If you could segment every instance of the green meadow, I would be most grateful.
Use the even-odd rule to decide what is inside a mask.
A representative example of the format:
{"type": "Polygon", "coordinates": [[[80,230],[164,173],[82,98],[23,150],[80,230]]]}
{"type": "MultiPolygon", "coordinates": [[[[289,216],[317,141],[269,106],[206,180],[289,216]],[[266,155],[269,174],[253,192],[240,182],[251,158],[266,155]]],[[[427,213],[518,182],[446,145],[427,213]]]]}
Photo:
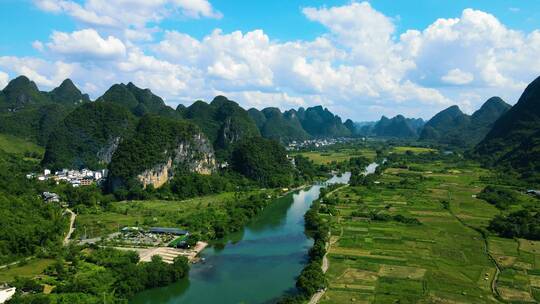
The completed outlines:
{"type": "Polygon", "coordinates": [[[23,139],[9,135],[4,134],[0,134],[0,149],[7,153],[23,155],[28,154],[42,155],[44,152],[44,148],[37,145],[31,142],[26,141],[23,139]]]}

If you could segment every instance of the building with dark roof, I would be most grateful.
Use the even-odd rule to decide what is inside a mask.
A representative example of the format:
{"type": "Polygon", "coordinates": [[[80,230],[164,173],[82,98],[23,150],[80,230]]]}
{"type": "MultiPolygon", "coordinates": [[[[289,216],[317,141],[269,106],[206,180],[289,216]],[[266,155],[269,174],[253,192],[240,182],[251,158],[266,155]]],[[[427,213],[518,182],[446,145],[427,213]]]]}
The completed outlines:
{"type": "Polygon", "coordinates": [[[189,233],[188,231],[176,228],[171,228],[155,227],[151,227],[148,232],[150,233],[159,234],[163,234],[182,235],[188,235],[189,233]]]}

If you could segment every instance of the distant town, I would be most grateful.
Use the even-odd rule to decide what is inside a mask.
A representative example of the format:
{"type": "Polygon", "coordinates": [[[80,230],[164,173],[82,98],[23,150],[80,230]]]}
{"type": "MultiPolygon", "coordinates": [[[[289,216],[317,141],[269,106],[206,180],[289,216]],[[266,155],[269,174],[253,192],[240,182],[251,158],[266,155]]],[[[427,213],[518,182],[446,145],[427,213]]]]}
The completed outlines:
{"type": "MultiPolygon", "coordinates": [[[[338,138],[325,138],[313,139],[301,141],[297,141],[293,140],[285,147],[289,151],[293,151],[302,149],[307,148],[317,148],[336,144],[345,143],[353,141],[358,140],[357,138],[351,138],[342,137],[338,138]]],[[[363,137],[361,140],[365,140],[363,137]]]]}
{"type": "Polygon", "coordinates": [[[63,181],[69,183],[74,187],[87,186],[95,184],[99,184],[106,178],[108,171],[105,169],[98,171],[88,170],[90,169],[74,170],[64,169],[60,171],[55,171],[54,174],[48,169],[44,169],[42,173],[32,173],[25,175],[29,179],[36,179],[40,181],[54,180],[58,183],[63,181]]]}

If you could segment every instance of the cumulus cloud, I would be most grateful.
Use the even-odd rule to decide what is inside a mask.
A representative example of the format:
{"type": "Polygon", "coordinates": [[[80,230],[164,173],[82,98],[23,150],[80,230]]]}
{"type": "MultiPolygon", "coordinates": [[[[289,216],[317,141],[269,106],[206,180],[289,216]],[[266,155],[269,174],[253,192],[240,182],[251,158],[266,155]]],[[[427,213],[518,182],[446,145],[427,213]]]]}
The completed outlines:
{"type": "Polygon", "coordinates": [[[0,56],[0,67],[8,71],[13,75],[25,75],[34,81],[39,85],[49,88],[59,85],[63,80],[71,76],[76,69],[76,64],[72,64],[60,61],[55,61],[53,62],[37,58],[29,57],[0,56]]]}
{"type": "Polygon", "coordinates": [[[327,27],[330,31],[330,36],[335,42],[348,48],[351,50],[350,55],[354,57],[357,61],[365,65],[373,65],[385,60],[392,48],[392,44],[391,35],[395,32],[395,27],[391,19],[376,10],[367,2],[357,3],[353,1],[350,5],[327,8],[318,8],[308,7],[303,9],[304,15],[310,20],[318,22],[327,27]]]}
{"type": "Polygon", "coordinates": [[[445,75],[441,78],[442,81],[449,84],[462,85],[467,84],[473,81],[474,80],[474,76],[470,73],[461,70],[456,68],[451,70],[445,75]]]}
{"type": "Polygon", "coordinates": [[[540,51],[540,30],[527,33],[510,29],[491,14],[466,8],[460,16],[435,20],[424,29],[396,33],[395,20],[374,9],[368,2],[356,2],[334,7],[305,7],[302,12],[309,21],[321,23],[327,32],[309,41],[280,41],[273,39],[261,29],[246,32],[234,31],[226,33],[218,29],[199,39],[178,31],[166,31],[160,41],[153,41],[153,34],[159,30],[159,21],[179,15],[191,18],[217,18],[221,16],[207,0],[121,0],[117,1],[93,0],[79,1],[55,0],[34,0],[41,9],[55,13],[66,13],[88,27],[71,33],[54,32],[48,42],[33,43],[36,49],[43,49],[45,59],[8,57],[0,57],[0,68],[12,74],[25,74],[41,85],[54,86],[61,77],[71,76],[96,98],[113,83],[133,81],[140,86],[148,87],[166,99],[170,104],[187,103],[200,98],[209,99],[214,95],[225,94],[247,107],[277,106],[283,108],[321,104],[329,107],[345,118],[368,119],[378,118],[381,114],[394,115],[399,113],[427,118],[450,104],[457,104],[467,111],[472,111],[492,95],[499,95],[512,104],[528,83],[537,76],[540,66],[537,55],[540,51]]]}
{"type": "Polygon", "coordinates": [[[152,22],[156,23],[166,18],[180,15],[186,18],[221,18],[222,14],[214,9],[212,5],[206,0],[117,0],[113,1],[105,0],[86,0],[79,2],[68,0],[34,0],[35,5],[39,8],[45,11],[55,13],[64,13],[86,26],[92,26],[119,30],[124,32],[127,38],[149,40],[152,31],[147,29],[147,25],[152,22]]]}
{"type": "Polygon", "coordinates": [[[112,36],[108,36],[107,38],[102,38],[98,32],[92,29],[85,29],[70,33],[58,32],[54,31],[50,38],[52,41],[46,44],[48,50],[54,54],[77,60],[85,61],[92,60],[107,60],[118,59],[124,56],[126,52],[126,47],[122,41],[112,36]]]}

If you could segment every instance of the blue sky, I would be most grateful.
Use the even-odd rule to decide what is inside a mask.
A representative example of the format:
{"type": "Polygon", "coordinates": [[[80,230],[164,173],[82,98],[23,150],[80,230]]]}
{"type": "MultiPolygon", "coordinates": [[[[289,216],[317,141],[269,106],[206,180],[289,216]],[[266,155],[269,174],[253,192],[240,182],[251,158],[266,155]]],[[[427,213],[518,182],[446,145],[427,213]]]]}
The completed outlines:
{"type": "Polygon", "coordinates": [[[141,86],[148,87],[165,97],[170,104],[188,103],[197,98],[209,99],[216,94],[226,94],[247,107],[277,106],[282,108],[323,104],[343,116],[358,120],[375,119],[382,115],[392,116],[399,113],[427,118],[450,104],[458,104],[464,111],[471,112],[492,95],[500,95],[513,104],[526,84],[540,73],[533,51],[538,47],[540,39],[535,33],[540,26],[540,1],[483,0],[479,1],[454,0],[450,1],[434,0],[402,1],[393,0],[349,1],[146,0],[108,0],[0,0],[0,25],[4,30],[0,38],[0,85],[21,73],[29,73],[42,89],[50,89],[64,77],[70,77],[84,90],[97,98],[112,82],[132,81],[141,86]]]}

